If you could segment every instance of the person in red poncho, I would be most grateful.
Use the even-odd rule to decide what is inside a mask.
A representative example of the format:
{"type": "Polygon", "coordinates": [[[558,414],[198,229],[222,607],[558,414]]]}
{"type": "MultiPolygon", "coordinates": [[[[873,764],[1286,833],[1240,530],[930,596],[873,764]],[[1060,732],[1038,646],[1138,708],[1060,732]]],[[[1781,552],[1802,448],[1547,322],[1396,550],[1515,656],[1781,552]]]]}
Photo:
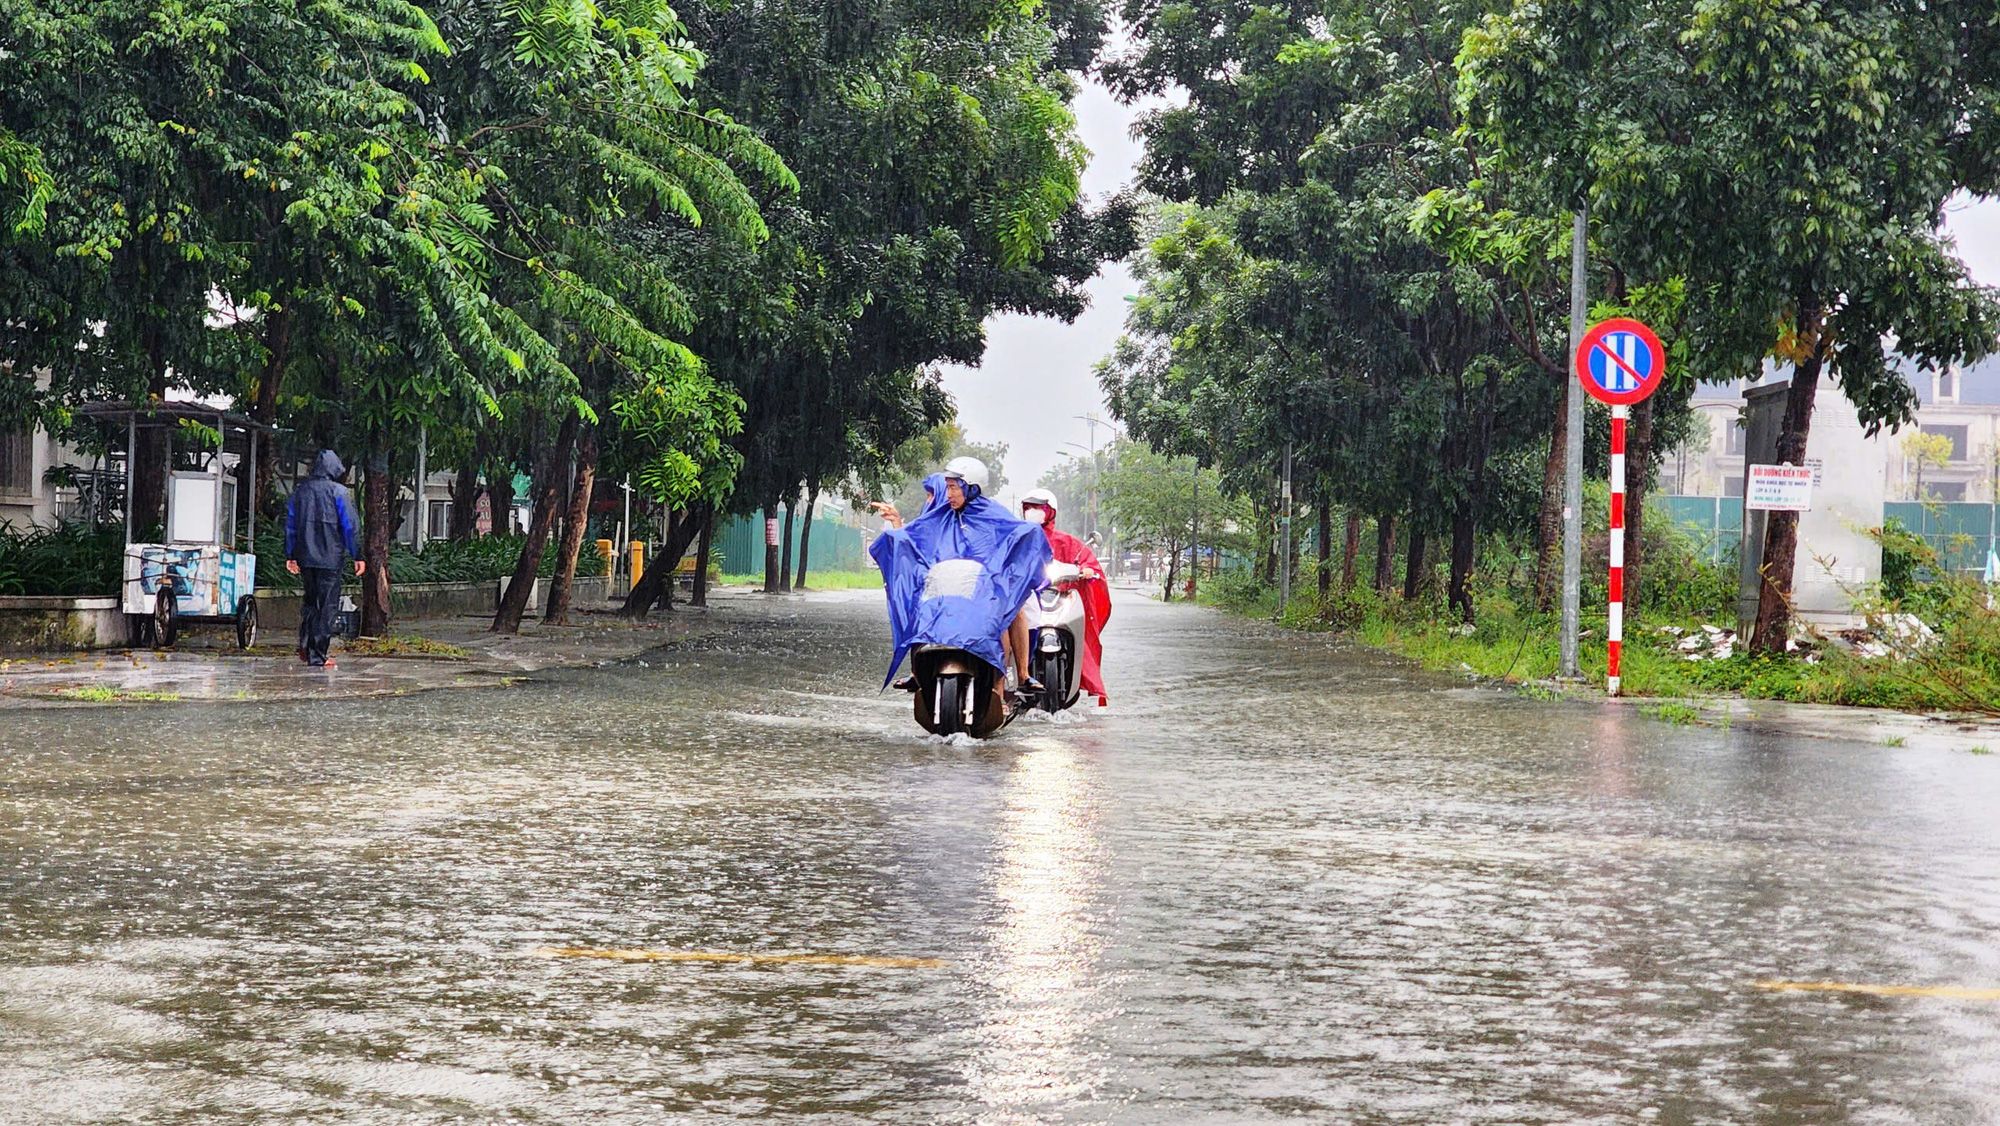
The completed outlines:
{"type": "Polygon", "coordinates": [[[1048,537],[1055,561],[1077,565],[1088,579],[1078,587],[1085,607],[1085,640],[1081,671],[1081,682],[1084,690],[1097,697],[1101,707],[1108,700],[1101,672],[1101,630],[1109,618],[1111,607],[1107,581],[1098,559],[1083,541],[1055,528],[1057,498],[1047,489],[1033,489],[1021,501],[1023,519],[1040,524],[1048,537]]]}

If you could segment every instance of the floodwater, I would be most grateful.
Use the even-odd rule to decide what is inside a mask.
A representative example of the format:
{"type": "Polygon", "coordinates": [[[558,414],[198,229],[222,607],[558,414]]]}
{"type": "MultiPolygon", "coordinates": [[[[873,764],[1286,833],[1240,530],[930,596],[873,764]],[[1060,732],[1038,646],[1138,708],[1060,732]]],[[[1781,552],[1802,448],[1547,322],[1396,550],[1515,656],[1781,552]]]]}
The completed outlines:
{"type": "Polygon", "coordinates": [[[1018,723],[993,742],[963,747],[922,739],[900,694],[875,695],[887,642],[876,595],[851,594],[738,611],[742,628],[611,668],[556,674],[532,685],[391,699],[19,712],[0,717],[0,1123],[1145,1123],[2000,1123],[2000,997],[1770,991],[1768,981],[2000,989],[2000,758],[1666,725],[1614,706],[1537,702],[1418,673],[1389,658],[1209,613],[1122,599],[1108,640],[1115,709],[1074,724],[1018,723]]]}

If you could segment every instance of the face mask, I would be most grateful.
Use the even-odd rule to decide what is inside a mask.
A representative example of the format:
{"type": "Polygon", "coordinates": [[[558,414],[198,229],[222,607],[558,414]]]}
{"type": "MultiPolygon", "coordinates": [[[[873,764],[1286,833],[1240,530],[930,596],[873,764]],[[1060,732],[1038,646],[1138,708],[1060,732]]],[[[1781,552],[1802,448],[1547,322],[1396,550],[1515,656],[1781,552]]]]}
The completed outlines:
{"type": "Polygon", "coordinates": [[[1038,507],[1028,507],[1024,512],[1024,520],[1036,525],[1043,525],[1047,523],[1048,515],[1046,509],[1038,507]]]}

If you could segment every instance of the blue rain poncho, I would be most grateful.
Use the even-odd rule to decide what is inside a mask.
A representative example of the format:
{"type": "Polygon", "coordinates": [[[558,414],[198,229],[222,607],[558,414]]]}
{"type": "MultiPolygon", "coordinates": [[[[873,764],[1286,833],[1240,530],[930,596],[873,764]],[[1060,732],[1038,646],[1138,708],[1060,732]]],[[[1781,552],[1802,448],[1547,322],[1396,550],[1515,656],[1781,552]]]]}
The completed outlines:
{"type": "Polygon", "coordinates": [[[946,501],[943,475],[933,475],[924,482],[932,497],[924,512],[901,529],[884,530],[869,548],[883,575],[894,650],[885,685],[893,678],[912,646],[923,644],[950,646],[967,650],[1004,674],[1005,660],[1001,637],[1029,596],[1043,585],[1051,550],[1043,532],[982,495],[976,485],[966,485],[968,498],[962,509],[953,510],[946,501]],[[960,581],[936,584],[931,597],[925,598],[926,578],[936,564],[955,560],[971,560],[979,568],[947,568],[960,581]]]}

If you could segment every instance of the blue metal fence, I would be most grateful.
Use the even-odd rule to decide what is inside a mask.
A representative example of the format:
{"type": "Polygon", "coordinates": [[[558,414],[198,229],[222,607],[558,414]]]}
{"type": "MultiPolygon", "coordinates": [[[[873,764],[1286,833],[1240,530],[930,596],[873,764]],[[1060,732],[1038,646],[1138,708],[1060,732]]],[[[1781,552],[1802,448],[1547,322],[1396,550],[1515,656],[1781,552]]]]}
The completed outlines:
{"type": "MultiPolygon", "coordinates": [[[[765,516],[760,510],[751,516],[735,518],[718,527],[712,549],[725,574],[763,574],[765,559],[765,516]]],[[[808,563],[811,572],[862,570],[872,565],[865,552],[866,537],[861,530],[822,517],[813,520],[808,563]]],[[[805,521],[795,517],[792,537],[795,566],[799,543],[803,536],[805,521]]],[[[781,510],[777,517],[782,529],[783,515],[781,510]]]]}
{"type": "MultiPolygon", "coordinates": [[[[1975,503],[1941,503],[1891,502],[1884,505],[1883,521],[1894,520],[1926,540],[1938,553],[1940,561],[1950,570],[1981,571],[2000,531],[2000,506],[1975,503]]],[[[1648,500],[1693,535],[1710,543],[1717,559],[1737,550],[1742,534],[1742,498],[1657,495],[1648,500]]]]}

